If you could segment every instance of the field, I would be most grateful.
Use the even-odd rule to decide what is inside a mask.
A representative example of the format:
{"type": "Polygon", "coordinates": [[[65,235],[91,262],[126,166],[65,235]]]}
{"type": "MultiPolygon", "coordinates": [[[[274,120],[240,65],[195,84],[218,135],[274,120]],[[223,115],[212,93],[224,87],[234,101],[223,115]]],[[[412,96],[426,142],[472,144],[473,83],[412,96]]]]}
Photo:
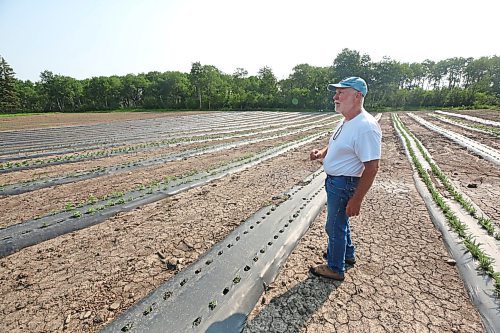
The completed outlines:
{"type": "Polygon", "coordinates": [[[311,149],[325,146],[339,116],[333,113],[223,112],[58,114],[0,118],[0,332],[232,332],[499,332],[498,304],[500,289],[500,111],[475,111],[386,113],[378,115],[383,134],[383,154],[379,173],[362,206],[361,215],[350,220],[358,257],[355,265],[350,267],[342,284],[311,276],[308,268],[322,262],[326,244],[322,163],[308,160],[311,149]]]}

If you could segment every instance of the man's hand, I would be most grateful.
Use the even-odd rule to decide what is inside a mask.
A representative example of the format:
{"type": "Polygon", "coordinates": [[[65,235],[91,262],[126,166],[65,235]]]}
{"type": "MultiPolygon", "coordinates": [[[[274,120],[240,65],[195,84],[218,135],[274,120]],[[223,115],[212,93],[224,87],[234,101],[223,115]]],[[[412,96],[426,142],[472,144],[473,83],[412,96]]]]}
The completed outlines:
{"type": "Polygon", "coordinates": [[[348,202],[346,208],[346,215],[349,217],[358,216],[360,212],[362,200],[357,200],[357,199],[353,197],[348,202]]]}
{"type": "Polygon", "coordinates": [[[326,152],[327,148],[325,148],[321,150],[316,149],[312,150],[310,154],[310,160],[315,160],[323,158],[326,154],[326,152]]]}

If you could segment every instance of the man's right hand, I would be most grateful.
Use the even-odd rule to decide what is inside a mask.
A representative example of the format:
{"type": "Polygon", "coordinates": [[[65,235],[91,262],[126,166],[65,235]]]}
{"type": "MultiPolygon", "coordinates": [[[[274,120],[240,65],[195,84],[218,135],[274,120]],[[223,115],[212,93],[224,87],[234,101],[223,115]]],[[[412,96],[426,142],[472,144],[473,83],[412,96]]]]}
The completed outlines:
{"type": "Polygon", "coordinates": [[[314,160],[319,159],[323,157],[321,151],[317,149],[315,149],[311,151],[310,156],[310,160],[314,160]]]}

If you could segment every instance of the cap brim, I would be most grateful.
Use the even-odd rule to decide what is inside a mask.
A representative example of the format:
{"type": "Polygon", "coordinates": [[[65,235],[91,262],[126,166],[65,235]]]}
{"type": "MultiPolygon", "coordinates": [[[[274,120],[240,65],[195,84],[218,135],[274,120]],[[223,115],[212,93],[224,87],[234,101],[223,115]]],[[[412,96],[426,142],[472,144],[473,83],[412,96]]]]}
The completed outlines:
{"type": "Polygon", "coordinates": [[[340,84],[329,84],[327,87],[328,90],[333,92],[334,90],[335,92],[336,88],[347,88],[351,86],[340,84]]]}

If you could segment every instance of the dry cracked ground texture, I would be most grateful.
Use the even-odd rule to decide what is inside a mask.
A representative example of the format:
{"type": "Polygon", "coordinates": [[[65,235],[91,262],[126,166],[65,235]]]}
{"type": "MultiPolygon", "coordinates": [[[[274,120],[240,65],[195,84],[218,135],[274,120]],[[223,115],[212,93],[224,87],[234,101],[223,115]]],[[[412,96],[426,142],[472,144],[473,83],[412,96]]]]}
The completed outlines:
{"type": "Polygon", "coordinates": [[[0,332],[93,332],[129,307],[175,273],[167,269],[166,261],[175,264],[180,269],[193,262],[202,254],[260,208],[271,203],[273,197],[286,191],[318,168],[318,164],[308,160],[310,149],[324,144],[324,140],[319,140],[247,170],[212,183],[117,216],[99,225],[62,236],[28,248],[0,260],[0,314],[0,332]],[[167,257],[163,261],[158,252],[167,257]]]}
{"type": "MultiPolygon", "coordinates": [[[[26,249],[0,260],[0,332],[93,332],[173,275],[157,253],[163,253],[181,269],[192,262],[259,208],[270,201],[273,195],[283,192],[317,168],[317,164],[307,161],[308,151],[320,143],[316,142],[244,172],[115,217],[102,224],[54,239],[26,249]]],[[[340,284],[309,276],[308,267],[320,262],[326,239],[323,231],[324,213],[314,224],[294,252],[271,288],[262,298],[263,304],[257,306],[246,332],[327,332],[400,331],[419,332],[434,331],[479,332],[483,330],[478,313],[470,302],[455,268],[444,263],[448,255],[438,233],[433,227],[423,203],[414,188],[410,167],[389,124],[388,118],[385,114],[382,121],[384,133],[384,155],[379,176],[364,204],[362,216],[353,220],[353,234],[358,247],[358,263],[348,271],[346,280],[340,284]]]]}
{"type": "Polygon", "coordinates": [[[498,199],[500,196],[500,168],[489,161],[485,160],[443,136],[424,127],[405,115],[401,115],[401,118],[414,135],[418,138],[427,149],[436,163],[446,175],[464,193],[476,203],[479,207],[497,226],[500,222],[500,208],[498,205],[498,199]]]}
{"type": "Polygon", "coordinates": [[[441,239],[441,235],[434,227],[428,215],[425,205],[415,189],[411,169],[394,132],[390,126],[388,116],[384,115],[381,122],[384,133],[381,168],[376,181],[365,200],[361,216],[352,220],[352,230],[357,249],[357,264],[347,271],[345,280],[341,283],[315,277],[308,273],[308,267],[323,263],[322,254],[327,244],[324,230],[325,212],[317,219],[287,261],[285,266],[253,312],[244,333],[265,332],[476,332],[484,331],[478,312],[471,303],[456,268],[446,263],[449,255],[441,239]]]}

